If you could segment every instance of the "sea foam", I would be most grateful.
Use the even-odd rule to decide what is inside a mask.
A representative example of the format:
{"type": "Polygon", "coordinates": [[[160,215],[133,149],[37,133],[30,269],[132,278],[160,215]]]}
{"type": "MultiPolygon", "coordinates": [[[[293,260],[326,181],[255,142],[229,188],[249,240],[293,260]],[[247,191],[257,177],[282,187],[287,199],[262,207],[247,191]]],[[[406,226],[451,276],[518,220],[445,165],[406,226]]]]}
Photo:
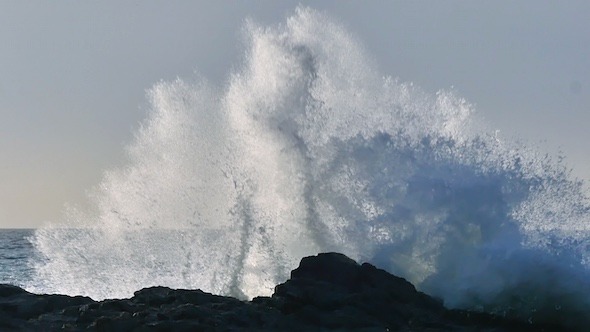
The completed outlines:
{"type": "Polygon", "coordinates": [[[565,310],[589,309],[589,202],[580,182],[572,179],[564,164],[520,143],[505,140],[481,123],[471,104],[451,91],[425,92],[418,87],[380,74],[359,42],[340,25],[312,9],[300,8],[283,24],[266,28],[246,21],[244,32],[247,48],[241,66],[231,74],[225,87],[212,86],[203,78],[157,83],[148,93],[152,109],[128,148],[129,160],[125,166],[108,171],[89,197],[96,210],[71,209],[65,222],[37,230],[32,240],[43,259],[34,262],[36,274],[29,291],[87,295],[96,299],[129,297],[138,289],[152,285],[202,289],[209,292],[246,298],[270,294],[277,283],[284,281],[302,257],[326,251],[338,251],[356,259],[371,262],[416,284],[419,289],[443,299],[446,306],[486,310],[504,314],[531,315],[542,312],[546,316],[565,310]]]}

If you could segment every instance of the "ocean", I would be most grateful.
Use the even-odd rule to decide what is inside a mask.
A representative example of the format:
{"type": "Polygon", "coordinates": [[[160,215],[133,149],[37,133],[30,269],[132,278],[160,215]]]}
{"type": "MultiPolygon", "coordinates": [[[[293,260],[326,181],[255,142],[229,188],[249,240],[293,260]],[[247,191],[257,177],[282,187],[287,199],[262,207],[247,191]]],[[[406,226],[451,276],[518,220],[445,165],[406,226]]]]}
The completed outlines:
{"type": "Polygon", "coordinates": [[[246,47],[241,65],[229,71],[227,85],[214,86],[203,77],[158,82],[149,90],[150,113],[127,147],[128,159],[124,166],[106,171],[102,182],[88,194],[92,209],[69,208],[63,221],[32,231],[3,231],[2,279],[34,292],[86,295],[96,299],[128,297],[143,287],[158,285],[180,288],[199,288],[212,293],[246,298],[271,294],[275,285],[286,280],[302,257],[328,251],[341,252],[358,261],[366,261],[411,281],[422,291],[442,299],[447,307],[479,310],[534,320],[570,317],[590,311],[590,204],[583,183],[573,178],[563,162],[525,144],[502,137],[482,121],[473,106],[456,92],[444,90],[433,93],[379,72],[367,51],[346,29],[323,14],[307,8],[300,8],[281,25],[266,27],[247,22],[244,30],[246,47]]]}
{"type": "Polygon", "coordinates": [[[30,229],[0,229],[0,283],[16,285],[22,287],[28,284],[31,280],[33,275],[31,261],[35,256],[35,251],[28,238],[32,236],[35,230],[30,229]]]}

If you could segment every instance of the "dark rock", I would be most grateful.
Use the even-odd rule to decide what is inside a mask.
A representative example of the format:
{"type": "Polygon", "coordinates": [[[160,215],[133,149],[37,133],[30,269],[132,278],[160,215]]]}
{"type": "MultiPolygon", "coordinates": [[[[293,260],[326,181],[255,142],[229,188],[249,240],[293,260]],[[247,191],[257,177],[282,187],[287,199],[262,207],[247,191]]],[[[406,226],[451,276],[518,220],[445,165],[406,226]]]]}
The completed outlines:
{"type": "Polygon", "coordinates": [[[29,293],[19,287],[13,285],[7,284],[0,284],[0,298],[5,297],[16,295],[19,295],[27,293],[29,293]]]}
{"type": "Polygon", "coordinates": [[[96,302],[86,297],[72,297],[61,295],[34,295],[12,285],[0,285],[0,330],[17,331],[57,330],[74,331],[299,331],[535,331],[565,330],[559,326],[537,325],[511,320],[488,314],[445,309],[442,303],[417,290],[409,282],[366,263],[361,265],[341,254],[327,253],[303,259],[298,268],[292,271],[290,280],[276,286],[274,294],[270,297],[258,297],[249,302],[206,293],[200,290],[175,290],[164,287],[151,287],[137,291],[131,299],[113,299],[96,302]]]}

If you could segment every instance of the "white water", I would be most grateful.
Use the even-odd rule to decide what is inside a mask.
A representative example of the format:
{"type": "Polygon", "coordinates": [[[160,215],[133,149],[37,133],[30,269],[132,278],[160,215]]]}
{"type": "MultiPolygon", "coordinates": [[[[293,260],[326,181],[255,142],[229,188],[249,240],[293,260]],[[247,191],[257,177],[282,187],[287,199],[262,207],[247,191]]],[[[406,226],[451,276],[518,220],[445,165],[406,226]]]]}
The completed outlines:
{"type": "Polygon", "coordinates": [[[32,241],[45,260],[36,263],[36,277],[29,291],[88,295],[96,299],[131,296],[135,290],[152,285],[201,289],[215,293],[248,297],[271,294],[275,284],[284,281],[302,257],[324,251],[340,251],[358,260],[369,261],[416,284],[419,289],[441,298],[451,307],[481,308],[498,312],[514,310],[527,313],[545,308],[586,307],[590,292],[588,287],[590,206],[580,183],[571,179],[563,164],[518,143],[506,141],[479,123],[470,104],[450,91],[429,94],[416,87],[379,74],[371,65],[362,47],[341,27],[314,10],[298,8],[283,26],[269,27],[246,24],[248,46],[242,67],[234,72],[225,87],[210,86],[204,78],[157,83],[149,92],[152,110],[130,146],[127,166],[109,171],[91,197],[96,211],[71,210],[65,223],[38,230],[32,241]]]}

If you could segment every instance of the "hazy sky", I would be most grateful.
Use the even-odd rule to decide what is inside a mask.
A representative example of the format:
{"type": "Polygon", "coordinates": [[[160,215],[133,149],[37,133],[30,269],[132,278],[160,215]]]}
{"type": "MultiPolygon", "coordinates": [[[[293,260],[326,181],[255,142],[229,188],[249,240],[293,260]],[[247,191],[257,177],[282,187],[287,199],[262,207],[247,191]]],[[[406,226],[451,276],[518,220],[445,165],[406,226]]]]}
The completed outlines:
{"type": "Polygon", "coordinates": [[[0,8],[0,227],[35,227],[45,221],[58,221],[66,203],[83,205],[86,190],[99,183],[103,171],[123,162],[123,146],[131,140],[133,130],[146,115],[145,91],[158,81],[193,76],[195,70],[220,86],[239,62],[243,51],[240,32],[245,17],[264,24],[283,22],[299,3],[324,11],[348,28],[364,45],[383,74],[414,82],[429,92],[451,88],[475,105],[478,112],[506,136],[515,135],[533,142],[546,141],[541,147],[554,154],[560,148],[576,176],[590,180],[590,20],[590,1],[530,1],[232,1],[223,2],[171,1],[2,1],[0,8]]]}

